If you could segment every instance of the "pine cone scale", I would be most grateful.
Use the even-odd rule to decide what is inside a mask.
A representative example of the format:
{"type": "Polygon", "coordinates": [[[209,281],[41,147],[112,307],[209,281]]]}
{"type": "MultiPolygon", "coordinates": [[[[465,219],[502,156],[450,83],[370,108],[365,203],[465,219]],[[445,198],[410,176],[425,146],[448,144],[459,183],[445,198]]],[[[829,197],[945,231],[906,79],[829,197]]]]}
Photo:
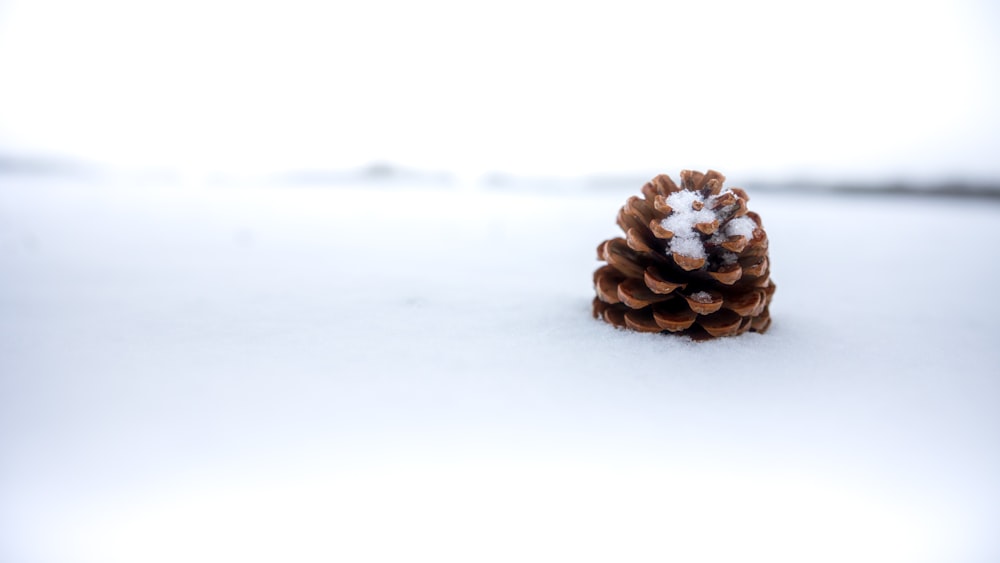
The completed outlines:
{"type": "Polygon", "coordinates": [[[671,332],[678,332],[689,329],[695,322],[698,315],[689,309],[685,310],[671,310],[665,309],[657,309],[653,311],[653,315],[654,319],[661,329],[671,332]]]}
{"type": "Polygon", "coordinates": [[[723,306],[741,316],[753,316],[755,312],[759,312],[759,307],[763,305],[765,294],[761,291],[752,291],[725,298],[723,306]]]}
{"type": "Polygon", "coordinates": [[[624,315],[625,324],[631,329],[642,332],[661,332],[663,330],[654,318],[651,310],[643,309],[635,309],[627,311],[624,315]]]}
{"type": "Polygon", "coordinates": [[[745,236],[737,235],[728,238],[728,239],[720,244],[720,246],[732,252],[739,254],[746,248],[750,241],[745,236]]]}
{"type": "Polygon", "coordinates": [[[651,240],[641,231],[635,228],[628,228],[626,235],[626,242],[630,249],[640,252],[651,252],[657,247],[656,243],[651,240]]]}
{"type": "Polygon", "coordinates": [[[718,292],[703,291],[690,295],[680,295],[687,303],[689,308],[700,315],[709,315],[716,312],[722,308],[724,304],[724,297],[718,292]]]}
{"type": "Polygon", "coordinates": [[[720,267],[718,271],[712,272],[708,272],[711,277],[726,285],[732,285],[742,278],[743,274],[742,268],[738,264],[734,264],[720,267]]]}
{"type": "Polygon", "coordinates": [[[661,271],[653,267],[648,267],[644,273],[644,280],[647,286],[654,292],[662,294],[669,294],[679,288],[683,288],[688,285],[684,282],[667,280],[663,275],[661,271]]]}
{"type": "Polygon", "coordinates": [[[667,296],[653,292],[648,288],[642,280],[633,279],[629,279],[620,283],[617,288],[617,296],[621,302],[633,309],[641,309],[653,304],[665,301],[672,298],[672,296],[667,296]]]}
{"type": "Polygon", "coordinates": [[[732,336],[736,334],[740,328],[744,319],[733,311],[727,310],[723,310],[715,314],[702,317],[699,320],[699,325],[707,332],[715,337],[732,336]]]}

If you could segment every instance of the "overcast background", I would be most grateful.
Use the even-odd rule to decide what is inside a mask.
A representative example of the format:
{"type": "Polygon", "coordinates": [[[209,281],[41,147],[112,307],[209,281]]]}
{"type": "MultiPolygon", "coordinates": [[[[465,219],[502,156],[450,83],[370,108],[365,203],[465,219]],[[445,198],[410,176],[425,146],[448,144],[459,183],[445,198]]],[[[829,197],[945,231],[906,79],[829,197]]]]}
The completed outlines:
{"type": "Polygon", "coordinates": [[[117,170],[168,170],[189,178],[305,170],[343,170],[381,162],[475,178],[491,173],[572,177],[590,174],[675,172],[682,168],[719,168],[733,179],[932,183],[949,182],[1000,183],[1000,114],[998,8],[988,1],[720,2],[499,2],[229,2],[224,0],[134,1],[7,0],[0,2],[0,149],[9,158],[67,159],[117,170]]]}

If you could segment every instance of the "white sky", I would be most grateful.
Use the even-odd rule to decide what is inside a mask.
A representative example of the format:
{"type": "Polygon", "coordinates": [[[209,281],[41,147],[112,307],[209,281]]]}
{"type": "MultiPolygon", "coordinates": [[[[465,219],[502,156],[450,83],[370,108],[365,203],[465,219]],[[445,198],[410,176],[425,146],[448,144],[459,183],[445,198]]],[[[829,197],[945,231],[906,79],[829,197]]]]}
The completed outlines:
{"type": "Polygon", "coordinates": [[[1000,47],[997,9],[977,1],[705,2],[605,2],[512,1],[491,3],[435,1],[283,2],[72,0],[8,0],[0,5],[0,148],[21,153],[57,154],[124,167],[158,166],[190,171],[262,171],[297,168],[343,168],[382,160],[473,175],[489,171],[555,175],[713,167],[732,175],[866,179],[1000,178],[1000,114],[993,99],[1000,99],[1000,47]]]}

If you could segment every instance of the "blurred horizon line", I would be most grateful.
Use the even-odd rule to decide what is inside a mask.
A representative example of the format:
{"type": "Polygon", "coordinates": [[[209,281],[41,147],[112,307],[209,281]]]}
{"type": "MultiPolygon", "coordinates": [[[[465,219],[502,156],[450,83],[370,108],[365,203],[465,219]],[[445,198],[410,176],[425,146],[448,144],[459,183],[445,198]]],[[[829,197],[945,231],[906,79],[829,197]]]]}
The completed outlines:
{"type": "MultiPolygon", "coordinates": [[[[26,156],[0,153],[0,177],[60,178],[99,182],[103,181],[134,182],[138,185],[161,184],[288,186],[325,186],[329,187],[405,185],[449,187],[468,186],[512,190],[535,189],[552,192],[573,189],[601,190],[634,186],[636,190],[658,174],[664,173],[676,178],[681,169],[664,171],[603,172],[560,175],[522,174],[514,172],[490,171],[470,176],[451,171],[411,166],[385,160],[373,160],[363,166],[345,167],[304,167],[243,174],[220,170],[197,171],[159,166],[123,168],[78,159],[36,155],[26,156]]],[[[734,181],[727,174],[728,186],[752,187],[754,191],[801,193],[887,194],[992,198],[1000,199],[1000,182],[958,177],[917,182],[900,178],[869,181],[821,179],[800,174],[788,174],[780,178],[755,175],[734,181]]]]}

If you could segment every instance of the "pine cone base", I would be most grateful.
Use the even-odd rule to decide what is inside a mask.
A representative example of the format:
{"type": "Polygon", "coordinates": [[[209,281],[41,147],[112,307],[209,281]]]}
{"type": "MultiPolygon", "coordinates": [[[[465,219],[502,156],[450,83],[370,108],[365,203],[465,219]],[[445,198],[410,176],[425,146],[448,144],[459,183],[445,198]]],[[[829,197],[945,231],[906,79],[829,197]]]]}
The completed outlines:
{"type": "Polygon", "coordinates": [[[617,327],[644,332],[665,332],[683,335],[699,340],[738,335],[750,331],[764,333],[771,324],[769,306],[776,287],[770,278],[767,237],[759,215],[747,209],[748,194],[740,188],[723,188],[724,176],[714,170],[703,173],[684,170],[678,187],[668,175],[658,175],[642,188],[642,197],[632,196],[619,211],[617,222],[627,236],[605,240],[598,246],[598,258],[606,263],[594,272],[593,315],[617,327]]]}

